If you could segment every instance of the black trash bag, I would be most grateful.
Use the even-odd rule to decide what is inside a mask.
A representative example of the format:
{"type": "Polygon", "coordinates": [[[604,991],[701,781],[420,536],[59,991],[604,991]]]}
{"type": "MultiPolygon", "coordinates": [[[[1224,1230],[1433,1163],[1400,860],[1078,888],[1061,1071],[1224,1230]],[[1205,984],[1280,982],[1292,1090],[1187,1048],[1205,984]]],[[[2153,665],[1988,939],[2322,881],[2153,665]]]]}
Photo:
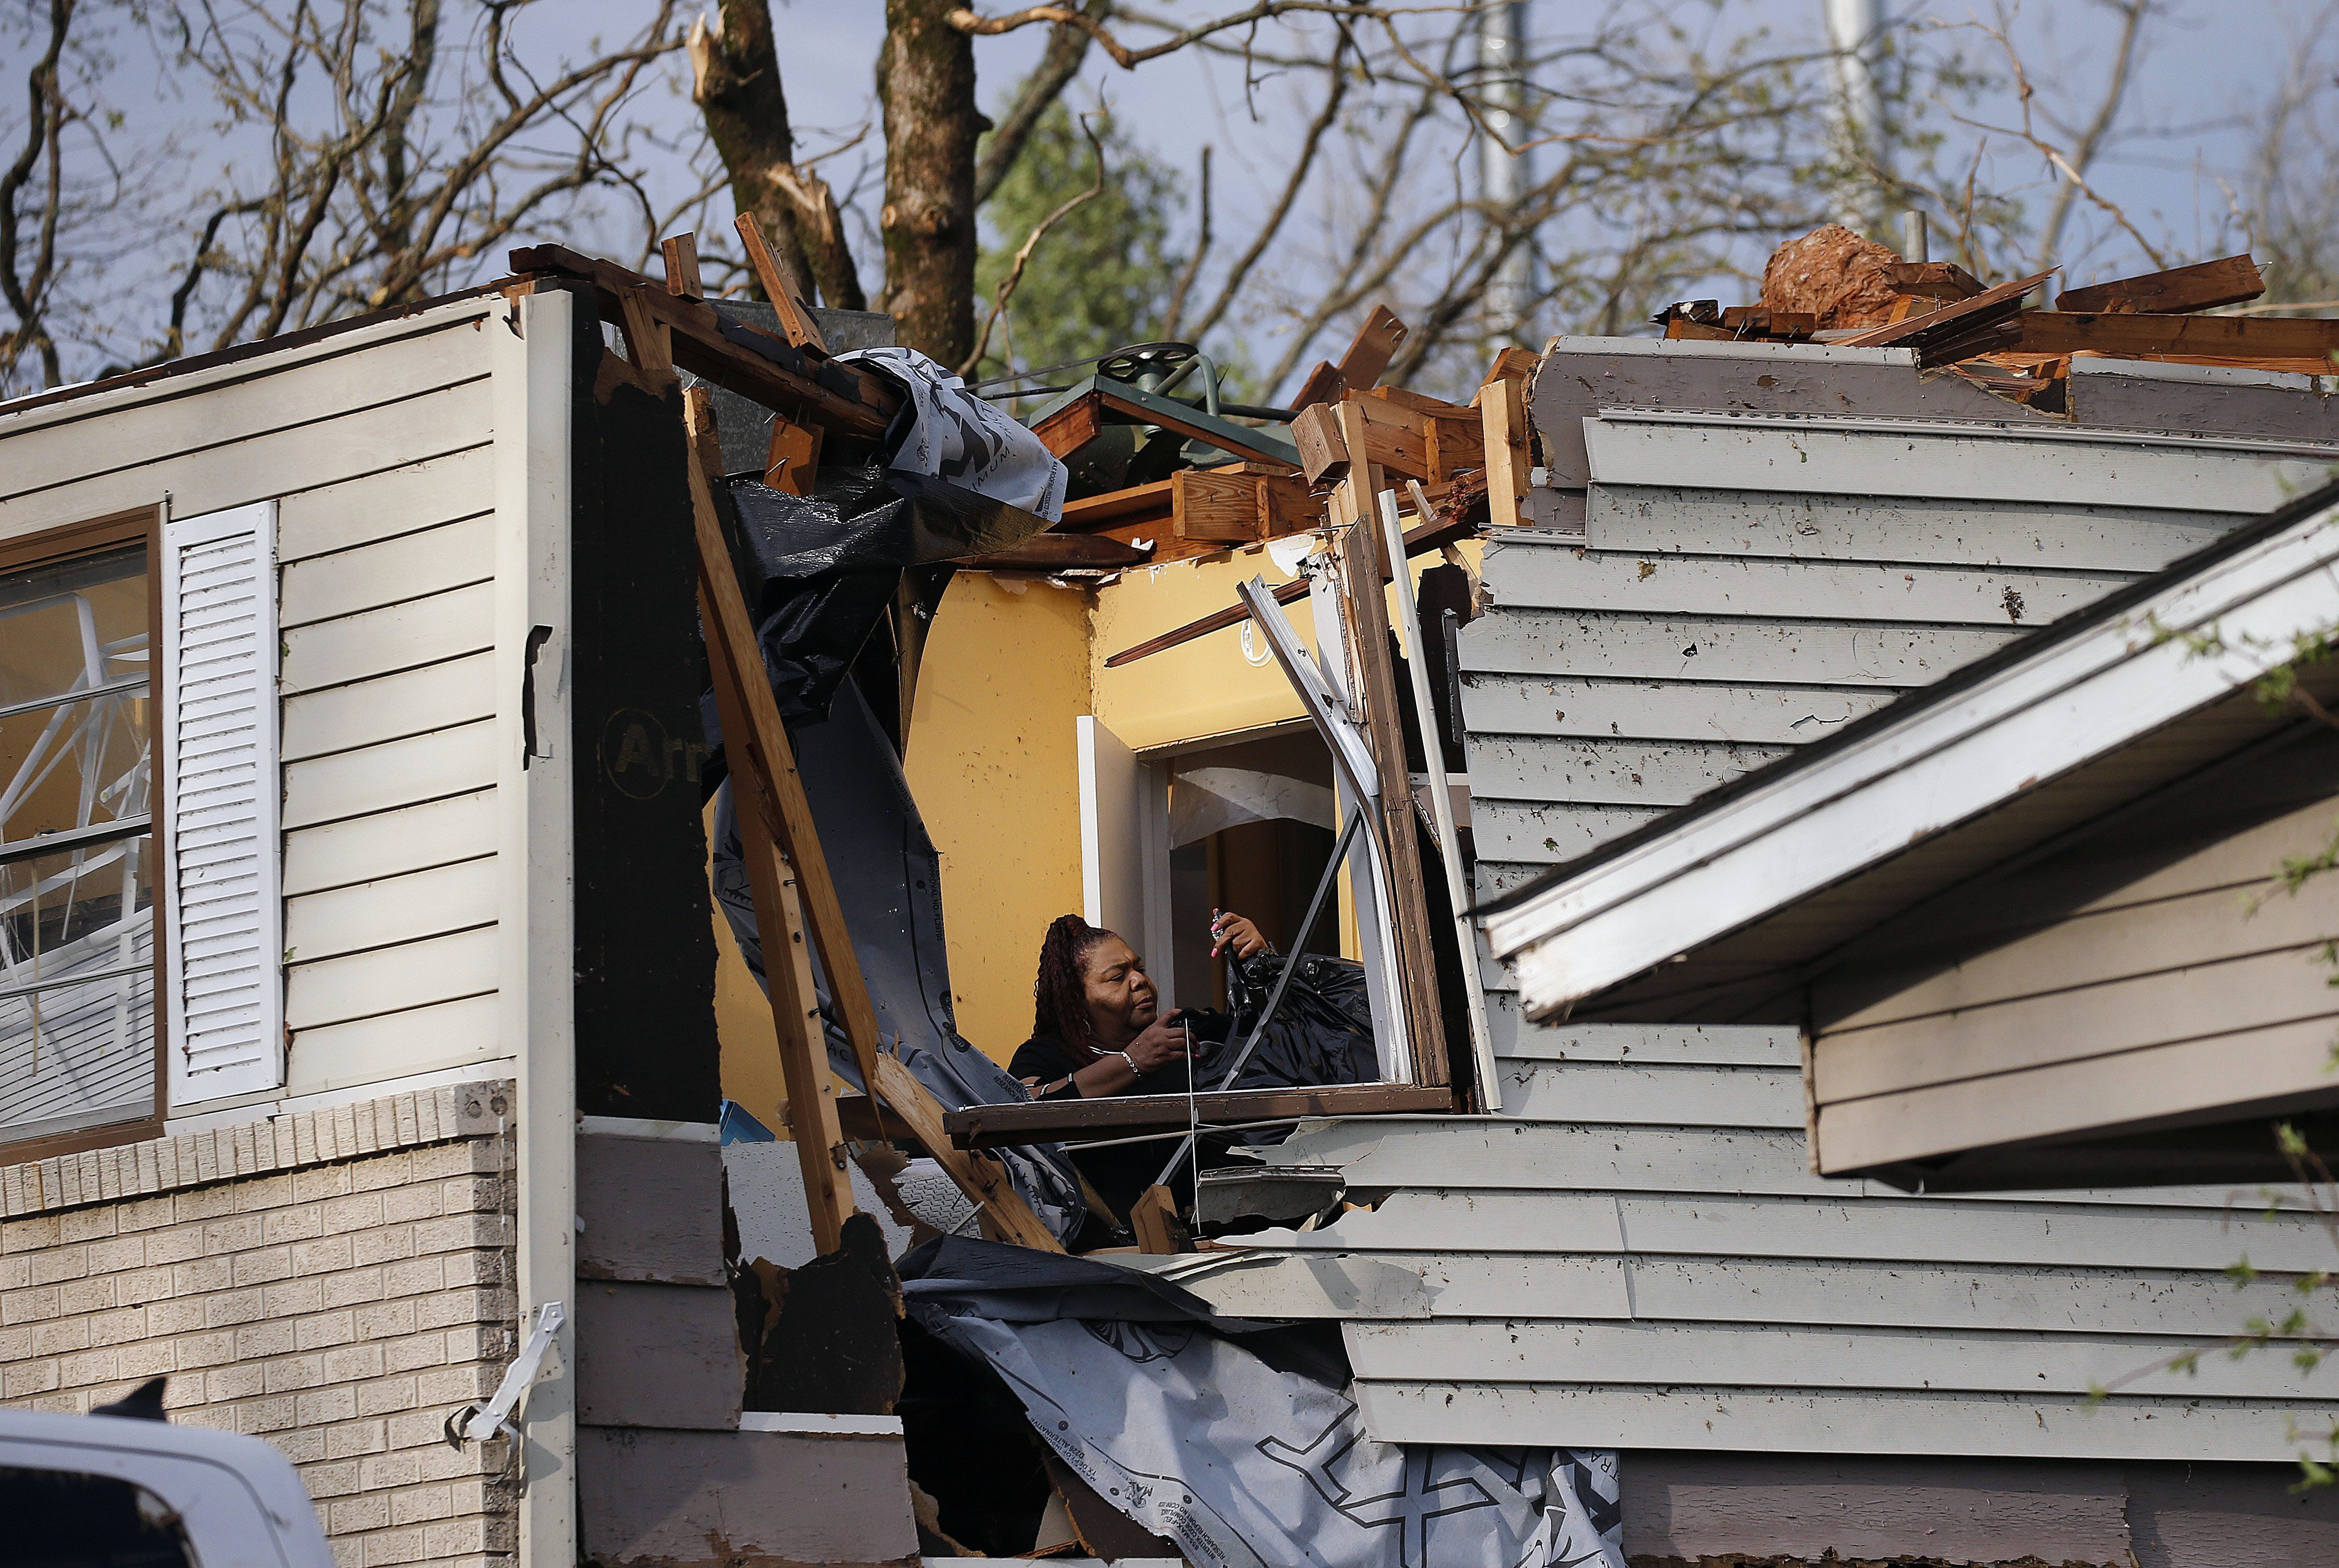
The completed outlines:
{"type": "MultiPolygon", "coordinates": [[[[752,478],[734,478],[727,485],[738,521],[740,580],[782,717],[788,722],[825,717],[840,683],[891,605],[902,569],[918,558],[916,504],[899,497],[886,481],[881,459],[863,468],[823,468],[816,475],[813,494],[803,498],[775,489],[752,478]]],[[[703,705],[709,747],[720,746],[719,725],[710,693],[703,705]]]]}
{"type": "MultiPolygon", "coordinates": [[[[1358,962],[1317,954],[1302,954],[1272,1020],[1229,1088],[1239,1090],[1378,1082],[1380,1074],[1363,967],[1358,962]]],[[[1286,962],[1272,952],[1260,952],[1229,966],[1229,984],[1235,1019],[1224,1042],[1200,1056],[1196,1075],[1199,1085],[1214,1091],[1252,1033],[1286,962]]]]}

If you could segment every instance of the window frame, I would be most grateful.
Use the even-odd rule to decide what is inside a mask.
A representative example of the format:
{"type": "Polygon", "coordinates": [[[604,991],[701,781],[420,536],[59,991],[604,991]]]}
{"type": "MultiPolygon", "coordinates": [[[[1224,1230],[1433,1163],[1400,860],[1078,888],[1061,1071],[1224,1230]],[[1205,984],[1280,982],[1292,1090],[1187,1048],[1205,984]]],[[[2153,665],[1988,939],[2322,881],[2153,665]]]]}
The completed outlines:
{"type": "MultiPolygon", "coordinates": [[[[150,731],[158,729],[161,708],[163,612],[159,582],[164,507],[158,504],[113,513],[0,542],[0,574],[62,564],[139,544],[145,552],[148,588],[150,731]]],[[[154,928],[153,1108],[145,1117],[12,1141],[0,1133],[0,1166],[15,1165],[161,1137],[168,1117],[167,955],[171,936],[167,902],[167,877],[154,876],[152,897],[154,928]]],[[[164,760],[157,735],[150,735],[150,800],[162,801],[164,760]]],[[[159,823],[149,836],[160,845],[159,823]]]]}

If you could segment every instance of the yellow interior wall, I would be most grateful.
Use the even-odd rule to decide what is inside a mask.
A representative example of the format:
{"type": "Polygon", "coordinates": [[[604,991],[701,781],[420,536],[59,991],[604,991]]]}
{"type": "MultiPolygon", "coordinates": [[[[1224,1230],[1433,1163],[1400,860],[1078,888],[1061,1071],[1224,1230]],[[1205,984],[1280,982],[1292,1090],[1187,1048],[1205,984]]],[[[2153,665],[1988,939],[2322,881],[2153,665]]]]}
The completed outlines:
{"type": "Polygon", "coordinates": [[[954,1006],[961,1034],[1003,1064],[1029,1033],[1035,960],[1048,922],[1081,908],[1081,828],[1075,718],[1091,712],[1090,613],[1087,593],[1039,581],[1010,581],[962,572],[952,580],[924,640],[905,766],[908,783],[942,858],[943,896],[954,1006]]]}
{"type": "MultiPolygon", "coordinates": [[[[1257,659],[1245,656],[1240,626],[1225,627],[1115,670],[1103,668],[1106,657],[1239,602],[1238,585],[1258,575],[1275,587],[1289,580],[1259,547],[1125,573],[1097,591],[1092,650],[1096,716],[1125,744],[1140,751],[1247,731],[1304,716],[1303,710],[1262,639],[1253,638],[1257,659]]],[[[1312,617],[1304,603],[1290,606],[1301,642],[1314,651],[1312,617]]]]}

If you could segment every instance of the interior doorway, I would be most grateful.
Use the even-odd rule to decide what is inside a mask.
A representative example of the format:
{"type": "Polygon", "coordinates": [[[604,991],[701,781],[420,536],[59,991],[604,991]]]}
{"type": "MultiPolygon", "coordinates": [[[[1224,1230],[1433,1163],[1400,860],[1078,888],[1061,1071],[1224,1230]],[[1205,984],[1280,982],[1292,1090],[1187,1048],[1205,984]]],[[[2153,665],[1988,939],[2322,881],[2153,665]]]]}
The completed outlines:
{"type": "MultiPolygon", "coordinates": [[[[1289,955],[1302,947],[1298,929],[1336,843],[1337,823],[1331,760],[1319,736],[1308,729],[1179,754],[1169,761],[1170,914],[1178,1005],[1224,1008],[1228,1003],[1226,959],[1211,957],[1209,924],[1213,909],[1233,911],[1250,918],[1278,951],[1289,955]]],[[[1336,954],[1342,950],[1339,900],[1329,899],[1303,945],[1308,952],[1336,954]]]]}

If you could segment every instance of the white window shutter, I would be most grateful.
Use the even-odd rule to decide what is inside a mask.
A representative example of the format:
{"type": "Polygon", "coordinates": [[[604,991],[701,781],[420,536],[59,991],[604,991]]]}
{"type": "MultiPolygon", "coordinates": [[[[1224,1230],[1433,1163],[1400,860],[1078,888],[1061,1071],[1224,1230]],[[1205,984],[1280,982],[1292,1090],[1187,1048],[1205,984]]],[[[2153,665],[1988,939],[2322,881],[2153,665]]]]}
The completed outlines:
{"type": "Polygon", "coordinates": [[[173,1107],[278,1088],[283,1081],[279,749],[277,740],[278,638],[274,573],[275,504],[266,502],[164,523],[161,587],[163,646],[161,864],[165,883],[169,1101],[173,1107]]]}

